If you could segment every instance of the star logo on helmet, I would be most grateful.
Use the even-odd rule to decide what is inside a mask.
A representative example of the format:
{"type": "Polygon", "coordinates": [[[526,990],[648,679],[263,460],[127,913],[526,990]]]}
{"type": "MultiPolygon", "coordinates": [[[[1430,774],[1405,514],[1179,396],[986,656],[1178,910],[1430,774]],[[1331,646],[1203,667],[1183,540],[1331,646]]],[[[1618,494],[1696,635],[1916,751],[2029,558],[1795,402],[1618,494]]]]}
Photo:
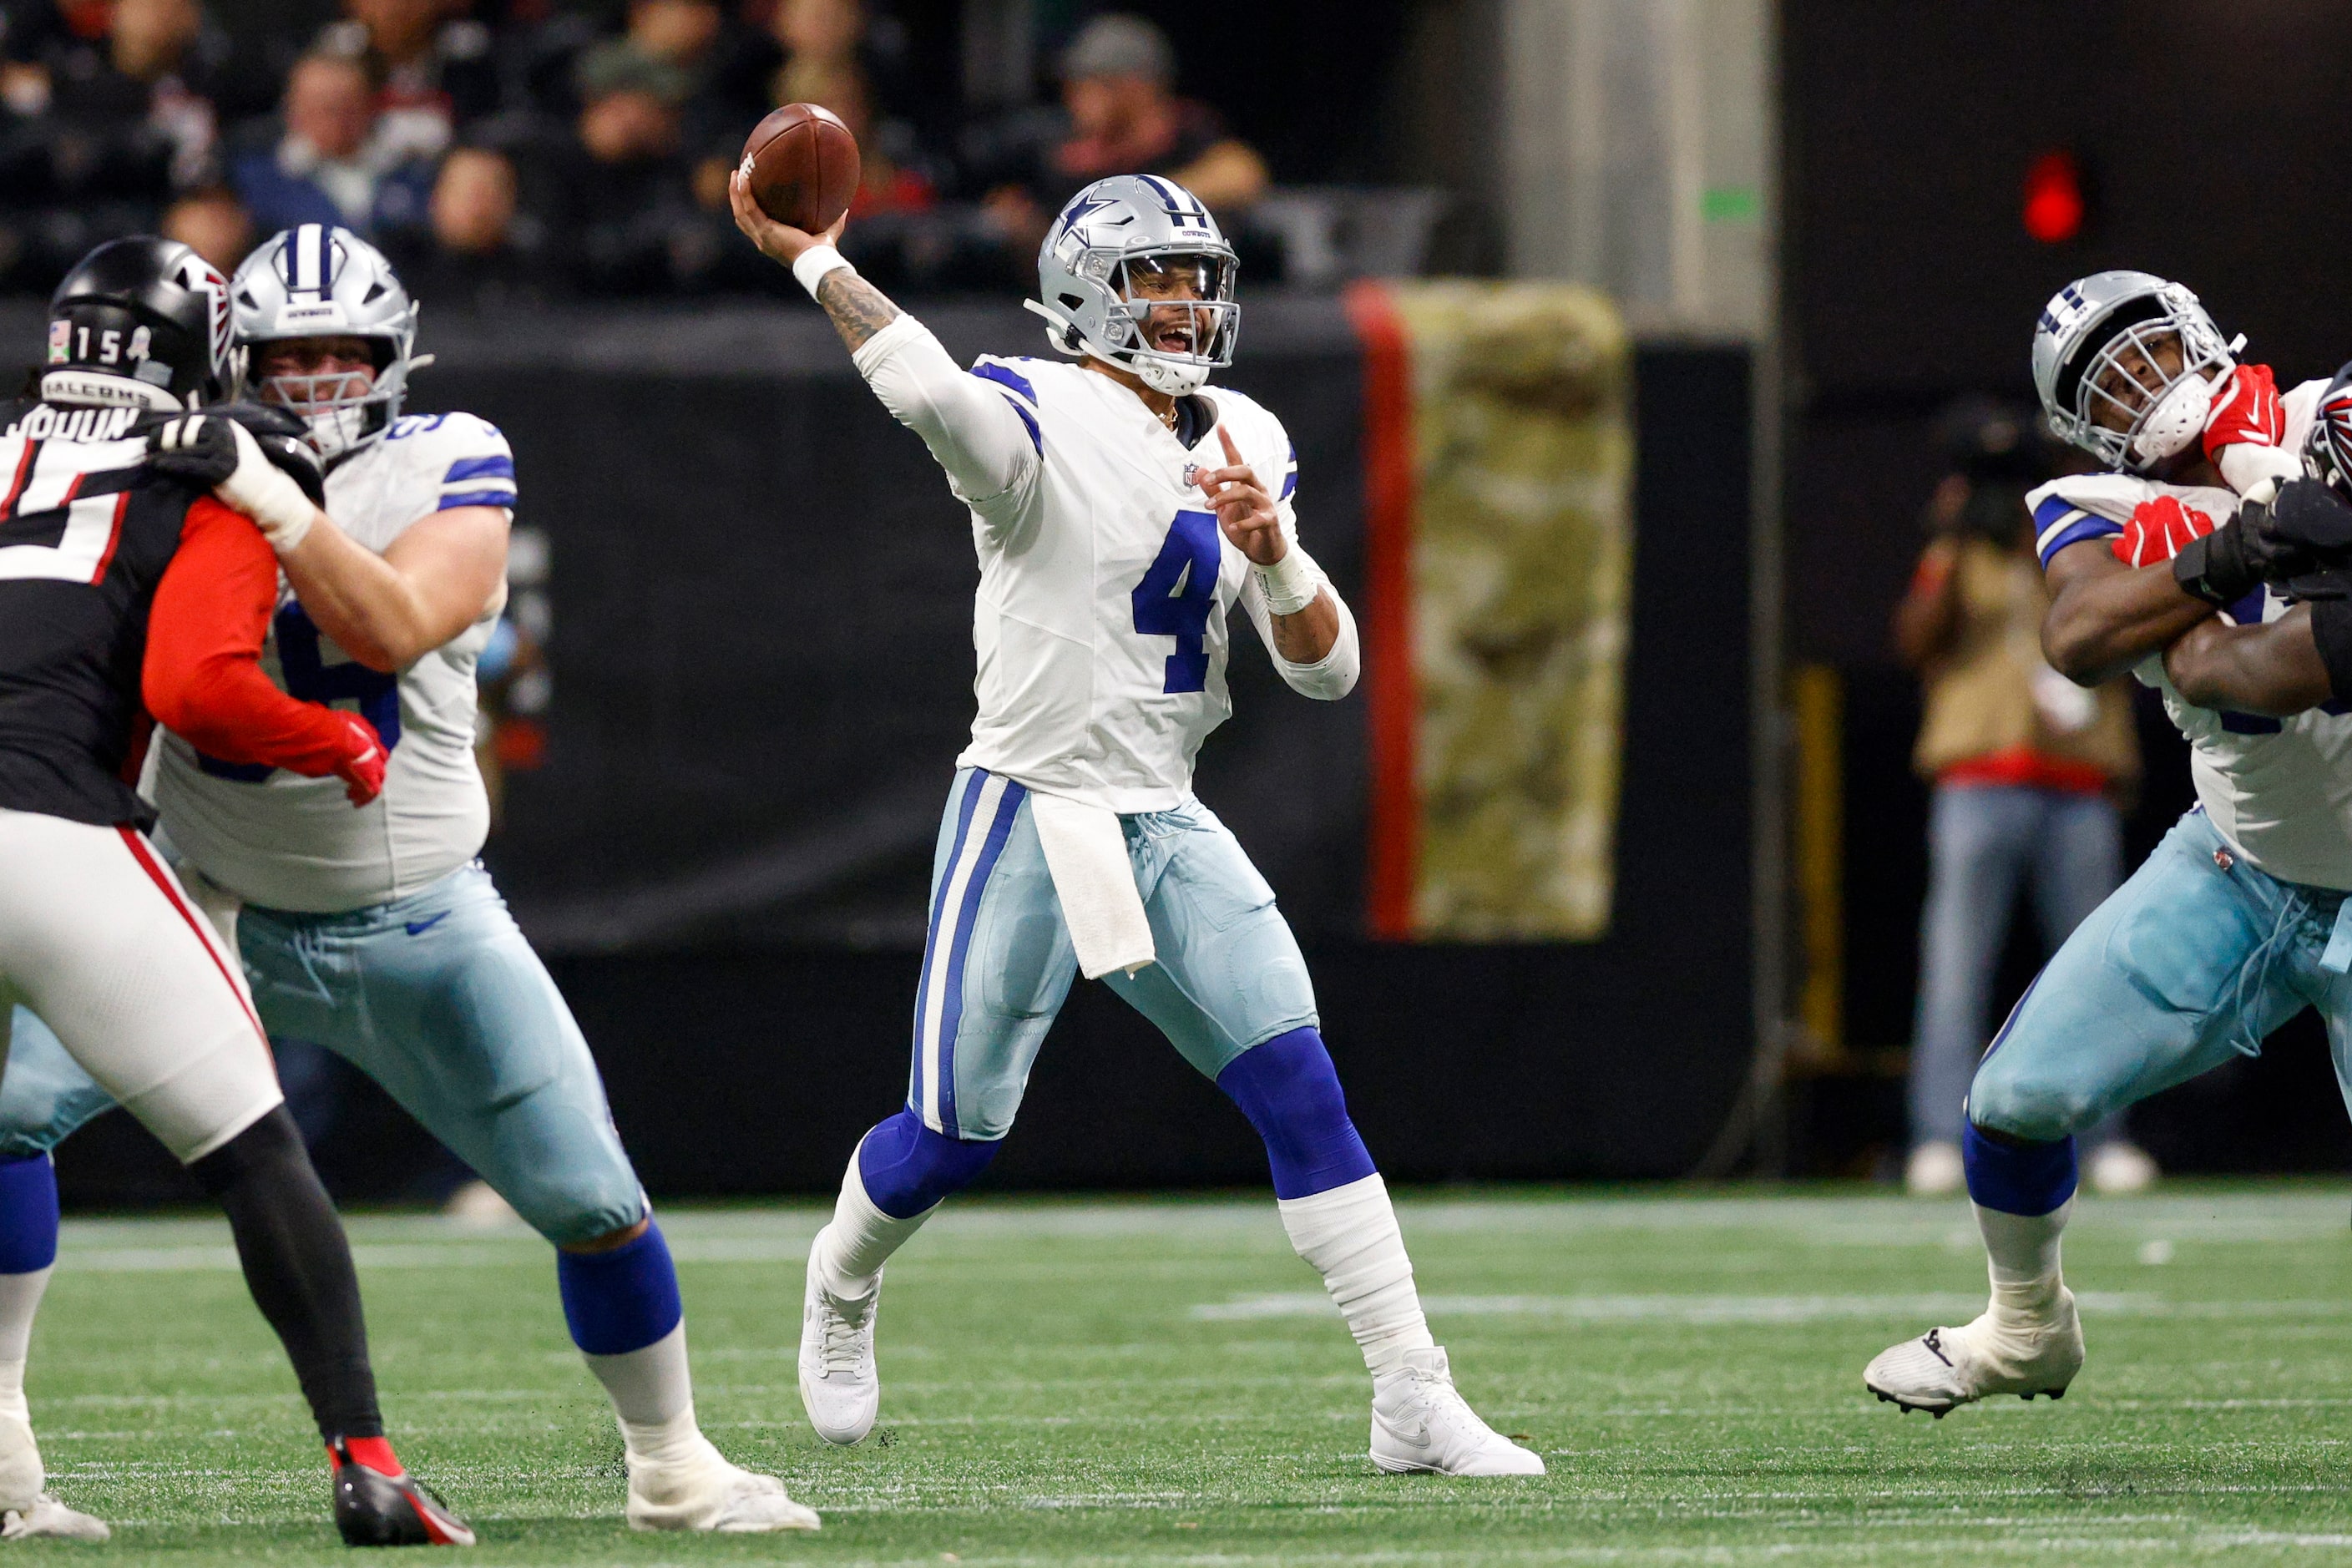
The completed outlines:
{"type": "Polygon", "coordinates": [[[1116,198],[1092,195],[1081,193],[1062,214],[1061,222],[1065,229],[1074,229],[1087,217],[1116,205],[1116,198]]]}

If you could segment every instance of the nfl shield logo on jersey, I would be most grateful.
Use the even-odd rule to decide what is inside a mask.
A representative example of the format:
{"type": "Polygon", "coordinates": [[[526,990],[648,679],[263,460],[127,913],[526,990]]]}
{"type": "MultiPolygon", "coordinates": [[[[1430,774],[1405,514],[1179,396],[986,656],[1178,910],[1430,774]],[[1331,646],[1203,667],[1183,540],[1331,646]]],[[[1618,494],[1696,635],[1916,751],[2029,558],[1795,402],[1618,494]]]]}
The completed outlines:
{"type": "Polygon", "coordinates": [[[1197,477],[1200,471],[1200,465],[1194,462],[1186,462],[1182,471],[1182,483],[1185,488],[1194,488],[1198,482],[1197,477]]]}

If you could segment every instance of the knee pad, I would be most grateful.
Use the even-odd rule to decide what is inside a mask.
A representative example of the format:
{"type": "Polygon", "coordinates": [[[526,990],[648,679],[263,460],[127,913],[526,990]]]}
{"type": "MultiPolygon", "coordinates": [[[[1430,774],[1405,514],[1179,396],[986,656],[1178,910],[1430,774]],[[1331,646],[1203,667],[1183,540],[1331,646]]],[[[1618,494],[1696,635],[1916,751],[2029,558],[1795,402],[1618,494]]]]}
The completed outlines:
{"type": "Polygon", "coordinates": [[[2038,1068],[2023,1056],[1998,1050],[1984,1059],[1972,1081],[1966,1104],[1968,1122],[2020,1142],[2056,1142],[2090,1125],[2095,1120],[2091,1098],[2081,1086],[2038,1068]]]}
{"type": "Polygon", "coordinates": [[[929,1129],[911,1109],[905,1109],[871,1129],[860,1144],[856,1154],[860,1181],[874,1206],[894,1218],[906,1219],[920,1215],[976,1179],[992,1159],[1002,1142],[956,1140],[929,1129]]]}
{"type": "Polygon", "coordinates": [[[1217,1075],[1216,1083],[1243,1110],[1265,1143],[1277,1198],[1292,1199],[1325,1192],[1375,1173],[1376,1167],[1349,1116],[1335,1068],[1318,1030],[1310,1026],[1289,1031],[1244,1052],[1217,1075]]]}
{"type": "Polygon", "coordinates": [[[1971,1121],[1963,1130],[1963,1157],[1968,1188],[1972,1200],[1983,1208],[2029,1217],[2049,1214],[2063,1205],[2074,1193],[2078,1177],[2075,1142],[2071,1135],[2053,1142],[2030,1142],[1981,1129],[1971,1121]]]}

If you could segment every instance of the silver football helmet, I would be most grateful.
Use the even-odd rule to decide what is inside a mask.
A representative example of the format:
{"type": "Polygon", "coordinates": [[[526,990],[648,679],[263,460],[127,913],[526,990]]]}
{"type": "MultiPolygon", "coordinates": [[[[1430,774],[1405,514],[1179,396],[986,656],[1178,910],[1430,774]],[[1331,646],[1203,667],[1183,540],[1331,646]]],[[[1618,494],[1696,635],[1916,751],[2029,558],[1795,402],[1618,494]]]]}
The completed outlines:
{"type": "Polygon", "coordinates": [[[1185,188],[1157,175],[1119,175],[1097,181],[1079,192],[1050,226],[1038,257],[1040,300],[1023,302],[1050,323],[1049,340],[1058,352],[1075,357],[1087,354],[1129,369],[1157,391],[1181,396],[1199,389],[1213,370],[1231,364],[1238,334],[1239,307],[1234,300],[1237,258],[1205,206],[1185,188]],[[1136,289],[1146,275],[1181,269],[1195,299],[1157,299],[1136,289]]]}
{"type": "Polygon", "coordinates": [[[2195,295],[2181,285],[2139,271],[2119,270],[2093,274],[2063,288],[2040,316],[2033,342],[2032,366],[2036,389],[2049,423],[2058,437],[2094,454],[2110,468],[2140,472],[2189,447],[2203,431],[2216,384],[2232,366],[2242,339],[2228,342],[2195,295]]]}
{"type": "Polygon", "coordinates": [[[239,353],[239,394],[279,405],[306,420],[313,447],[331,462],[354,452],[383,433],[399,412],[409,371],[430,361],[413,353],[418,311],[387,259],[376,248],[344,227],[308,223],[275,235],[247,258],[231,282],[232,334],[239,353]],[[273,341],[338,336],[360,337],[369,344],[374,367],[373,382],[362,392],[352,389],[354,377],[341,374],[273,375],[257,382],[249,374],[255,348],[273,341]]]}

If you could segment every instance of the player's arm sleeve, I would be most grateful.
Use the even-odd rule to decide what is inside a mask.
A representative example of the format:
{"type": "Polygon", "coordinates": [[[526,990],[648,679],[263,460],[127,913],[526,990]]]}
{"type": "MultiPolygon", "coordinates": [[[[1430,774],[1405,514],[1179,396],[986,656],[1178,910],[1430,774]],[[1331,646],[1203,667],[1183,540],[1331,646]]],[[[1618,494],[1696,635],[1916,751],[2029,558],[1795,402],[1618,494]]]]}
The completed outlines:
{"type": "Polygon", "coordinates": [[[919,435],[948,475],[957,497],[988,518],[1015,506],[1033,485],[1042,463],[1043,438],[1034,398],[1017,374],[986,363],[974,373],[958,367],[932,333],[915,318],[902,313],[854,353],[854,363],[894,417],[919,435]]]}
{"type": "Polygon", "coordinates": [[[150,714],[205,754],[230,763],[268,764],[311,776],[331,774],[346,752],[345,725],[331,709],[289,698],[270,682],[258,662],[278,595],[278,564],[269,545],[249,521],[207,496],[190,506],[178,549],[159,583],[152,606],[142,672],[142,695],[150,714]]]}
{"type": "Polygon", "coordinates": [[[1286,684],[1303,695],[1321,700],[1335,700],[1348,696],[1358,682],[1361,668],[1360,642],[1357,626],[1349,605],[1321,569],[1297,542],[1295,521],[1286,502],[1279,507],[1291,550],[1306,562],[1337,608],[1339,626],[1333,646],[1322,659],[1309,664],[1295,664],[1283,658],[1278,649],[1270,616],[1254,572],[1244,576],[1239,598],[1276,668],[1286,684]]]}
{"type": "Polygon", "coordinates": [[[447,415],[442,428],[447,437],[434,460],[442,472],[436,510],[446,510],[467,506],[489,506],[513,512],[518,500],[515,465],[509,445],[497,426],[471,416],[447,415]]]}

